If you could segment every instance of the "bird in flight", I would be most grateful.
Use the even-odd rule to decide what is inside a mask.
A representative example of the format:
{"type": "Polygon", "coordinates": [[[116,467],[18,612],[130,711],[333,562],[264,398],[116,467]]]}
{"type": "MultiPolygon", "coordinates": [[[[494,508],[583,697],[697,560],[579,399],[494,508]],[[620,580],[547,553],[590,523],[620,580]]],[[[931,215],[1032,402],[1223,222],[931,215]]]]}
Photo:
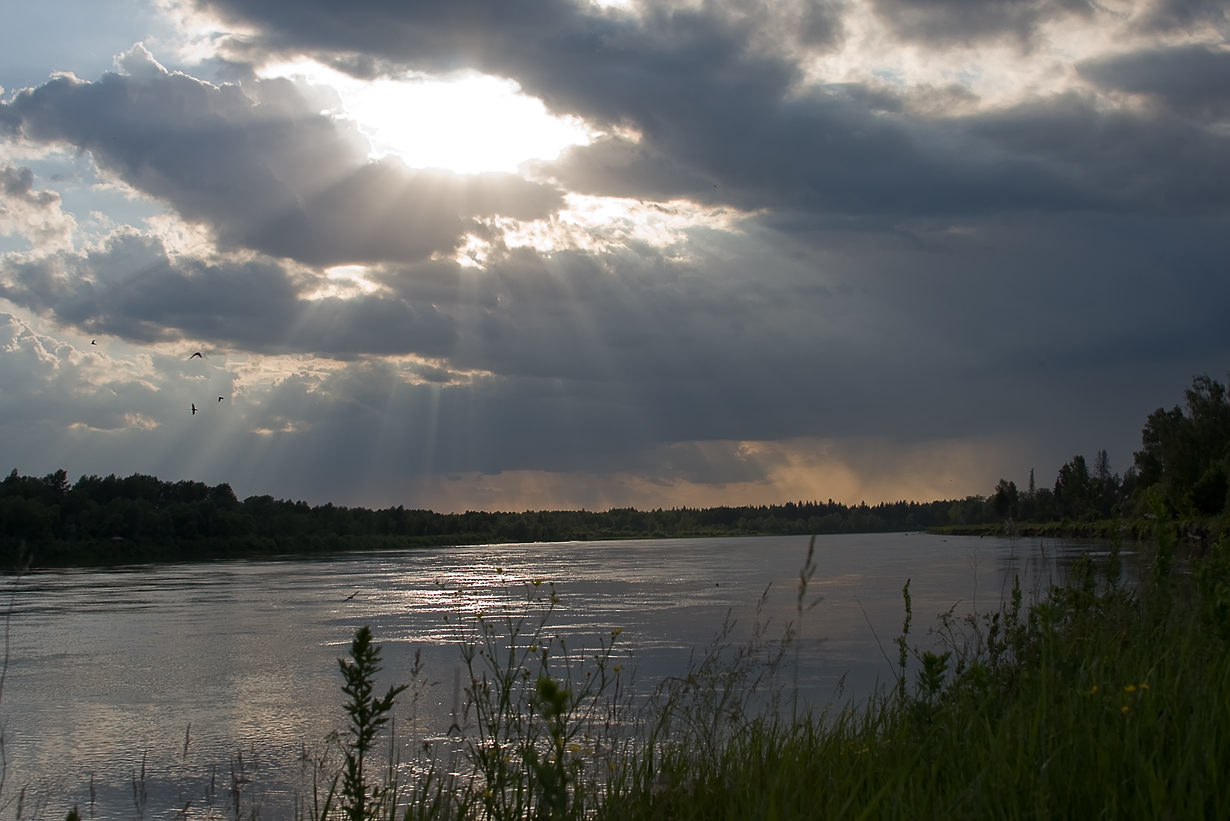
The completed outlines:
{"type": "Polygon", "coordinates": [[[95,345],[97,344],[97,340],[96,339],[92,339],[91,341],[91,345],[95,345]]]}
{"type": "Polygon", "coordinates": [[[224,398],[225,397],[219,396],[217,399],[218,402],[222,402],[224,398]]]}
{"type": "Polygon", "coordinates": [[[197,408],[193,402],[191,405],[191,412],[194,416],[197,412],[197,408]]]}
{"type": "Polygon", "coordinates": [[[198,357],[203,359],[203,355],[201,352],[197,351],[190,355],[189,359],[195,358],[199,358],[198,357]]]}
{"type": "Polygon", "coordinates": [[[353,600],[359,591],[360,590],[356,590],[356,591],[345,598],[344,601],[348,601],[353,600]]]}

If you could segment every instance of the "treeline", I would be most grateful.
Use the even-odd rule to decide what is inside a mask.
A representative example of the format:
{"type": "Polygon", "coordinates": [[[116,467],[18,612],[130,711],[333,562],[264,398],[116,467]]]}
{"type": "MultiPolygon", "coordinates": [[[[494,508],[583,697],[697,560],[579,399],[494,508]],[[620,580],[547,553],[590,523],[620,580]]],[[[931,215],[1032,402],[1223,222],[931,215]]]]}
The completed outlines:
{"type": "Polygon", "coordinates": [[[37,564],[99,563],[333,551],[355,548],[689,536],[795,534],[899,531],[928,528],[953,521],[953,502],[902,502],[849,506],[830,500],[741,507],[587,510],[441,513],[399,506],[375,510],[253,496],[240,501],[228,484],[209,485],[193,481],[162,481],[152,476],[84,476],[71,484],[64,469],[40,478],[20,475],[15,470],[0,482],[0,545],[5,567],[12,567],[24,545],[37,564]]]}
{"type": "Polygon", "coordinates": [[[1076,455],[1059,469],[1053,488],[1035,487],[1031,470],[1028,488],[1021,492],[1013,482],[1001,478],[981,515],[984,521],[1060,522],[1090,522],[1110,519],[1133,520],[1163,516],[1169,520],[1212,523],[1212,529],[1225,530],[1230,506],[1230,408],[1225,385],[1202,375],[1185,392],[1185,409],[1177,405],[1170,409],[1160,408],[1149,415],[1142,431],[1142,448],[1134,453],[1134,463],[1121,475],[1112,473],[1105,450],[1098,452],[1091,469],[1084,456],[1076,455]]]}
{"type": "Polygon", "coordinates": [[[441,513],[399,506],[375,510],[253,496],[240,501],[228,484],[160,480],[152,476],[83,476],[71,484],[64,469],[39,478],[10,473],[0,484],[0,570],[32,562],[39,565],[114,563],[459,544],[733,535],[803,535],[955,528],[1021,527],[1021,532],[1104,534],[1109,529],[1082,525],[1164,516],[1176,520],[1214,520],[1209,530],[1225,530],[1230,492],[1230,405],[1224,385],[1201,375],[1185,393],[1186,408],[1158,409],[1147,418],[1134,464],[1121,475],[1112,471],[1106,451],[1098,452],[1091,467],[1079,454],[1061,467],[1052,487],[1036,487],[1032,470],[1026,490],[1003,478],[990,495],[956,500],[847,505],[830,500],[739,507],[498,512],[441,513]],[[1031,532],[1019,523],[1033,523],[1031,532]]]}

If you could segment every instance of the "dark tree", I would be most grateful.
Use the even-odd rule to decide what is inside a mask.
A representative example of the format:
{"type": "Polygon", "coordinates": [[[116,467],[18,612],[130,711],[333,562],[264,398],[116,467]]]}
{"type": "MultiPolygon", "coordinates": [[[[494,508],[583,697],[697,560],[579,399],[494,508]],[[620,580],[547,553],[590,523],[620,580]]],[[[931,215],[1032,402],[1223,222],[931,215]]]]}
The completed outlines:
{"type": "Polygon", "coordinates": [[[1088,468],[1083,455],[1077,455],[1060,468],[1054,488],[1054,496],[1058,514],[1065,518],[1079,518],[1087,516],[1091,511],[1092,489],[1088,468]]]}
{"type": "Polygon", "coordinates": [[[1142,449],[1134,454],[1139,483],[1142,487],[1155,489],[1170,509],[1181,515],[1213,515],[1225,509],[1230,461],[1230,403],[1224,386],[1206,376],[1198,376],[1185,394],[1187,413],[1177,405],[1169,410],[1160,408],[1150,414],[1142,431],[1142,449]]]}
{"type": "Polygon", "coordinates": [[[1001,478],[998,483],[991,498],[991,502],[999,519],[1013,518],[1017,515],[1020,495],[1015,483],[1001,478]]]}

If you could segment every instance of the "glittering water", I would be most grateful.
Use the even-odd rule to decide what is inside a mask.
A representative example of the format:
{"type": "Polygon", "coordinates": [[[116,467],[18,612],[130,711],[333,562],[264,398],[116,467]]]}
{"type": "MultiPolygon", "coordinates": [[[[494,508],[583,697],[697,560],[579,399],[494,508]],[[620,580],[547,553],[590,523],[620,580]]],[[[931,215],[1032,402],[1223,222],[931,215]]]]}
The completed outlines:
{"type": "MultiPolygon", "coordinates": [[[[37,573],[1,581],[10,612],[8,662],[0,698],[6,769],[0,800],[0,816],[13,817],[20,788],[26,816],[62,817],[74,803],[97,818],[135,818],[134,778],[148,790],[145,818],[170,818],[188,802],[194,814],[227,807],[233,770],[242,762],[247,800],[259,803],[263,817],[291,817],[293,796],[304,792],[296,759],[344,724],[338,667],[357,626],[368,625],[383,648],[383,687],[407,681],[416,650],[425,662],[425,682],[412,716],[403,695],[397,719],[404,734],[440,738],[452,721],[460,640],[470,633],[477,613],[523,612],[528,595],[553,589],[560,599],[547,629],[578,652],[619,628],[620,660],[643,688],[686,670],[690,655],[707,647],[728,616],[736,621],[735,638],[745,636],[759,617],[774,635],[795,615],[797,584],[809,541],[801,536],[528,544],[349,554],[328,560],[247,561],[37,573]]],[[[1019,575],[1027,602],[1060,578],[1064,561],[1086,548],[1074,543],[900,534],[829,536],[817,539],[816,575],[809,592],[822,598],[803,623],[794,681],[809,704],[860,699],[893,676],[894,639],[902,627],[901,585],[911,578],[915,638],[922,641],[939,612],[996,608],[1019,575]]]]}

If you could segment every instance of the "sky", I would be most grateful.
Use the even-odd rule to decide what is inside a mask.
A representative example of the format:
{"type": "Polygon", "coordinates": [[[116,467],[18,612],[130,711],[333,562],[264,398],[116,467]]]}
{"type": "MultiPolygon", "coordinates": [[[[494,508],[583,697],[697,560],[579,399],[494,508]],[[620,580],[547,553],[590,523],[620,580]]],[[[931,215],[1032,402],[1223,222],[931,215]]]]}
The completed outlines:
{"type": "Polygon", "coordinates": [[[1221,0],[625,0],[366,0],[47,0],[5,8],[0,40],[0,468],[28,475],[130,475],[229,483],[238,495],[444,511],[737,505],[832,499],[851,504],[988,495],[999,478],[1049,487],[1064,461],[1106,449],[1113,472],[1129,469],[1148,413],[1178,404],[1197,374],[1224,380],[1230,365],[1230,12],[1221,0]]]}

